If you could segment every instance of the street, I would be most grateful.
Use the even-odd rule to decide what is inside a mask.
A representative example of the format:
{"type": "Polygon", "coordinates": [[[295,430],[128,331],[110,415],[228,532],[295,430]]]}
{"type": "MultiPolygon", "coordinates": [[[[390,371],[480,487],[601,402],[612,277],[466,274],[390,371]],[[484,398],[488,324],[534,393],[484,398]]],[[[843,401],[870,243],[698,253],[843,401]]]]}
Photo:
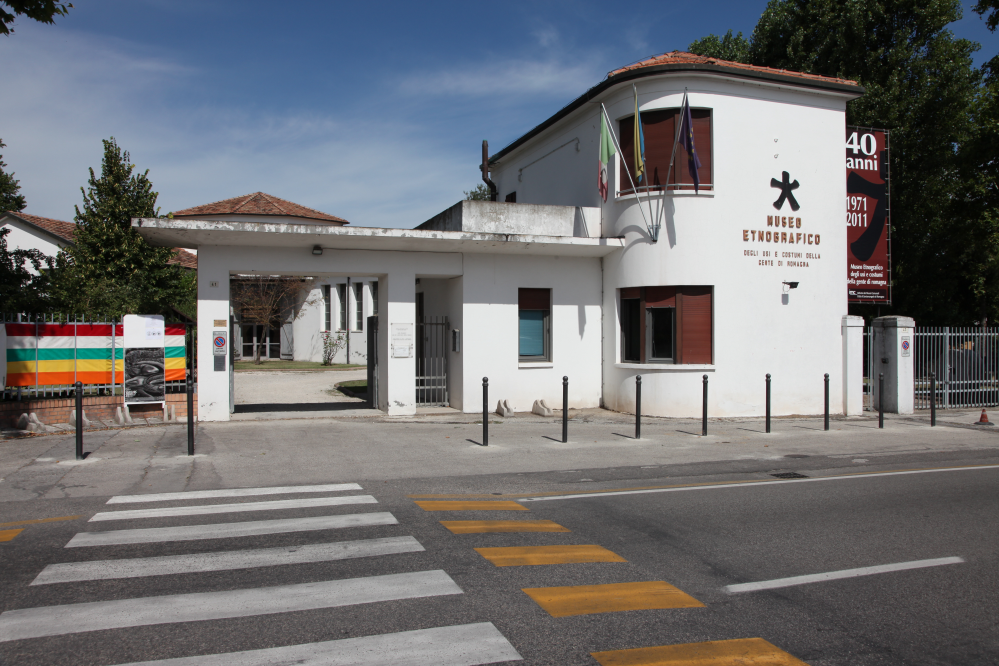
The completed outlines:
{"type": "MultiPolygon", "coordinates": [[[[130,480],[103,478],[132,491],[74,496],[71,477],[86,470],[99,487],[98,462],[78,464],[62,481],[9,473],[3,484],[34,477],[37,497],[6,498],[2,505],[3,612],[0,616],[0,660],[5,664],[487,664],[981,664],[999,661],[999,634],[996,624],[999,458],[991,435],[936,428],[965,445],[946,450],[855,455],[791,454],[787,457],[693,462],[435,476],[415,467],[410,478],[333,480],[286,483],[289,470],[274,473],[278,483],[235,486],[195,474],[196,486],[173,471],[151,484],[153,465],[130,480]],[[966,438],[984,438],[972,448],[966,438]]],[[[169,438],[170,429],[149,428],[143,434],[169,438]]],[[[181,450],[162,445],[161,462],[181,450]]]]}

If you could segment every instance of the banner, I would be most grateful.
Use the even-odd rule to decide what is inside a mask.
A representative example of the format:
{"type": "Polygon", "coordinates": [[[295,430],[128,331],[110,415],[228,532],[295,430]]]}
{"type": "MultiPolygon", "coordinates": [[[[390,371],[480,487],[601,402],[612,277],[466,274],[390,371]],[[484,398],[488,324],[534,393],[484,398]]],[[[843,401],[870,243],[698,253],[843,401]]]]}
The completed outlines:
{"type": "Polygon", "coordinates": [[[127,315],[123,318],[124,340],[124,400],[126,404],[133,403],[163,402],[165,398],[165,323],[162,315],[127,315]]]}
{"type": "Polygon", "coordinates": [[[847,226],[848,302],[891,304],[889,146],[889,134],[887,130],[853,127],[848,126],[846,130],[847,226]]]}

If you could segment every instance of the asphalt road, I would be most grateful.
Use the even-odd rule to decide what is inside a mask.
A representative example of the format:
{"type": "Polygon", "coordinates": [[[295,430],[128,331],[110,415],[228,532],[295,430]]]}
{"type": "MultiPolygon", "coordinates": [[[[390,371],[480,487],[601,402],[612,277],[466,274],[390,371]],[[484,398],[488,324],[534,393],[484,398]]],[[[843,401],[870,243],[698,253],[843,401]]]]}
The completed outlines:
{"type": "Polygon", "coordinates": [[[286,488],[280,493],[115,501],[100,497],[3,502],[0,531],[3,593],[0,620],[0,660],[4,664],[118,664],[167,660],[172,664],[476,664],[483,663],[572,664],[987,664],[999,662],[999,548],[999,467],[994,450],[876,459],[793,458],[782,462],[716,462],[687,466],[641,466],[433,479],[358,481],[358,487],[286,488]],[[928,560],[936,565],[750,591],[728,591],[727,586],[928,560]],[[457,523],[447,529],[440,521],[516,521],[511,529],[564,530],[461,533],[500,526],[457,523]],[[805,479],[778,480],[771,473],[798,471],[805,479]],[[449,488],[471,488],[480,496],[450,496],[449,488]],[[618,652],[657,646],[684,646],[657,652],[618,652]],[[962,468],[902,475],[887,471],[962,468]],[[492,501],[514,504],[429,504],[492,501]],[[10,525],[45,518],[68,519],[10,525]]]}

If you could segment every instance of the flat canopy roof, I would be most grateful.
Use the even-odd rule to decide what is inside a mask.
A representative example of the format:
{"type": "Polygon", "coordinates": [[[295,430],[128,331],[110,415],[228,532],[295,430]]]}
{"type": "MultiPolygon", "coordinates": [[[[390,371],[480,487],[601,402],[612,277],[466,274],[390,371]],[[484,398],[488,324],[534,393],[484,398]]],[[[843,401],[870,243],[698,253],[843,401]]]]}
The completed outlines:
{"type": "Polygon", "coordinates": [[[524,254],[589,257],[601,257],[624,247],[623,238],[585,238],[520,234],[504,234],[363,227],[345,227],[322,224],[287,224],[158,218],[133,218],[132,225],[151,245],[195,249],[204,246],[267,247],[299,247],[307,250],[318,244],[324,249],[507,254],[524,254]]]}

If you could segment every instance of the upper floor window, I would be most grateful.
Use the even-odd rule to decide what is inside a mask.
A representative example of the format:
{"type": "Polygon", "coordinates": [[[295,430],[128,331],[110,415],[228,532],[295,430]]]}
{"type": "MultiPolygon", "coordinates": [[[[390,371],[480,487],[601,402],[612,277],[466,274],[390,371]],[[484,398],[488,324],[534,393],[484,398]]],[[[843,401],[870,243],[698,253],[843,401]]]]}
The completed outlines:
{"type": "MultiPolygon", "coordinates": [[[[694,185],[688,167],[688,155],[681,142],[676,140],[678,124],[680,120],[680,108],[641,112],[641,118],[645,144],[645,176],[642,182],[634,181],[639,192],[668,190],[694,192],[694,185]],[[670,160],[675,142],[676,150],[671,171],[670,160]]],[[[712,151],[712,113],[710,109],[697,109],[691,108],[694,131],[694,144],[701,166],[698,170],[700,190],[712,190],[712,151]]],[[[622,151],[621,158],[634,177],[634,115],[619,120],[619,136],[622,151]]],[[[635,191],[622,165],[619,175],[620,194],[629,194],[635,191]]]]}

